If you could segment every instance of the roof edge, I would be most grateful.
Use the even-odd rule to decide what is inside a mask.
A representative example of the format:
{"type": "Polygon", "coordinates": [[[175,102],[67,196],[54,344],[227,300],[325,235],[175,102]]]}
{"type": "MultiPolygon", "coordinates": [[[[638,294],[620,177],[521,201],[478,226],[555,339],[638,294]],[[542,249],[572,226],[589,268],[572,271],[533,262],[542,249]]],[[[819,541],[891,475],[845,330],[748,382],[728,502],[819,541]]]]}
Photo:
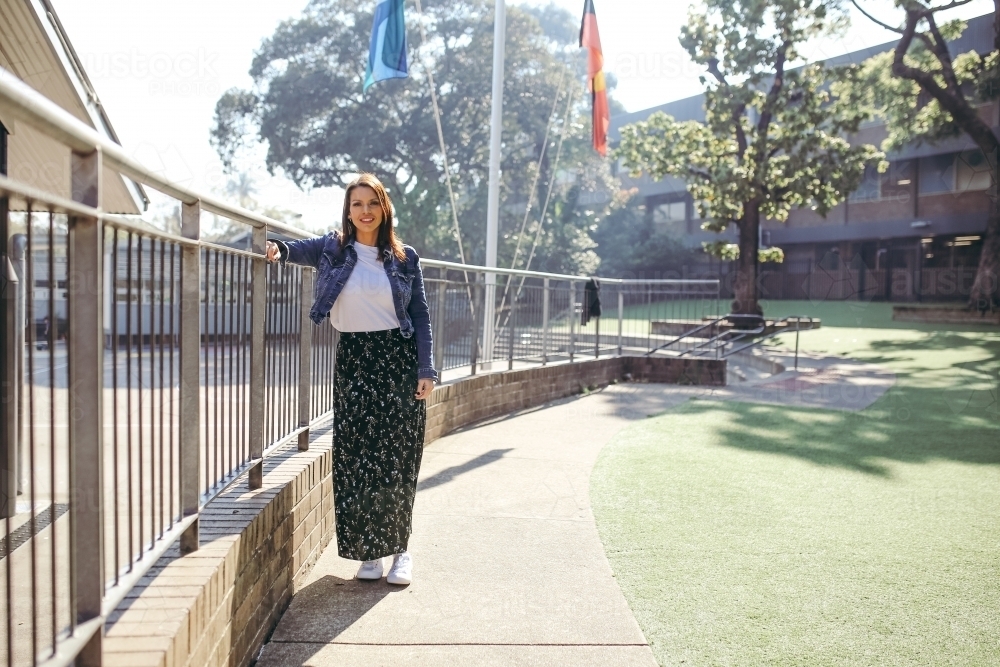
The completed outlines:
{"type": "MultiPolygon", "coordinates": [[[[83,66],[82,61],[69,39],[68,35],[57,14],[51,0],[25,0],[35,13],[53,48],[63,58],[65,68],[96,129],[118,145],[122,144],[83,66]]],[[[148,209],[150,201],[144,187],[132,179],[120,174],[139,211],[144,211],[148,209]]]]}

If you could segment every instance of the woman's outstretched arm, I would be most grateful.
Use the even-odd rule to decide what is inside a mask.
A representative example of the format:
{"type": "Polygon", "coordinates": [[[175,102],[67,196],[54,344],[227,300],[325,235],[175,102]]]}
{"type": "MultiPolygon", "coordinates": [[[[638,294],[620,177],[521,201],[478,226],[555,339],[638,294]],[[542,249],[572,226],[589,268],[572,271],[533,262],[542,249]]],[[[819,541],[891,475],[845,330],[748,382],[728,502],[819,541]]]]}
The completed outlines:
{"type": "Polygon", "coordinates": [[[287,242],[274,239],[268,241],[266,247],[266,253],[268,261],[279,261],[283,264],[287,262],[318,268],[319,259],[326,244],[327,236],[287,242]]]}

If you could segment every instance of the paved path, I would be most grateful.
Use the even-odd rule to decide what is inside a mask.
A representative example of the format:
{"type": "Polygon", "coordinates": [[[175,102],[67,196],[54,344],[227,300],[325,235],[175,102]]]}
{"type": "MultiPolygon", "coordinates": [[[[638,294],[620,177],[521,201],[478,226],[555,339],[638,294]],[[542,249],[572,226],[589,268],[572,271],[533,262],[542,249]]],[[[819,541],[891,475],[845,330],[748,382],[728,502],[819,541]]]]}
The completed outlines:
{"type": "Polygon", "coordinates": [[[661,412],[692,397],[781,402],[855,410],[871,403],[892,384],[892,375],[842,359],[806,359],[802,373],[786,373],[741,387],[716,390],[628,383],[489,422],[439,439],[425,449],[410,546],[415,561],[413,585],[403,588],[352,579],[358,563],[339,559],[333,545],[326,550],[303,589],[296,594],[258,662],[259,667],[494,666],[655,667],[654,657],[614,578],[600,542],[589,502],[589,474],[602,447],[630,421],[661,412]]]}

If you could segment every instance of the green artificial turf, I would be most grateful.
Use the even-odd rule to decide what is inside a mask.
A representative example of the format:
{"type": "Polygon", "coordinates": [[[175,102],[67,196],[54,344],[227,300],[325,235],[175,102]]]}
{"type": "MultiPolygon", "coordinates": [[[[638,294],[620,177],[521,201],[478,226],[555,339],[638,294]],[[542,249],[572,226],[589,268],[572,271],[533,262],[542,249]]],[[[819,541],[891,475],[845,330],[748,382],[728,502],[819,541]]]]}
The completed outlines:
{"type": "MultiPolygon", "coordinates": [[[[843,327],[908,330],[913,331],[939,331],[943,325],[893,321],[892,316],[893,304],[884,302],[807,300],[762,300],[761,305],[766,317],[770,319],[779,319],[790,316],[807,316],[820,319],[823,327],[843,327]]],[[[624,331],[644,336],[649,330],[649,320],[700,320],[704,317],[719,317],[729,313],[730,300],[678,299],[627,305],[624,309],[624,331]]],[[[995,324],[966,324],[962,325],[947,325],[950,331],[985,332],[1000,330],[995,324]]],[[[606,320],[617,319],[617,306],[612,300],[605,304],[606,320]]],[[[955,307],[962,304],[951,303],[947,304],[904,304],[909,306],[926,307],[944,306],[955,307]]],[[[603,326],[603,331],[616,330],[617,323],[606,322],[603,326]]]]}
{"type": "Polygon", "coordinates": [[[697,400],[627,428],[603,451],[592,476],[591,495],[600,533],[613,570],[661,665],[1000,665],[1000,332],[829,327],[802,335],[803,349],[873,361],[897,372],[897,386],[861,413],[697,400]]]}
{"type": "MultiPolygon", "coordinates": [[[[892,316],[893,304],[884,302],[846,301],[762,300],[761,305],[766,317],[776,319],[791,316],[807,316],[820,318],[822,326],[912,330],[917,331],[939,331],[943,327],[939,324],[925,324],[893,321],[892,316]]],[[[967,325],[946,325],[949,331],[996,331],[1000,330],[995,324],[971,324],[967,325]]],[[[900,304],[910,307],[936,307],[945,306],[951,308],[963,305],[958,303],[942,304],[900,304]]]]}

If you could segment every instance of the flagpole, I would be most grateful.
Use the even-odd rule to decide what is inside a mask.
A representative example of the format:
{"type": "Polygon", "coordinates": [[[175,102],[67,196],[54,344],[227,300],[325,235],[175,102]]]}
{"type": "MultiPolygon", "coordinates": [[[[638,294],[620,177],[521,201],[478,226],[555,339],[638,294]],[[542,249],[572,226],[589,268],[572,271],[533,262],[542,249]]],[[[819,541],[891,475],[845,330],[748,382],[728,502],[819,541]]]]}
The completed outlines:
{"type": "MultiPolygon", "coordinates": [[[[496,0],[495,11],[493,67],[488,201],[485,267],[490,268],[497,268],[498,233],[499,225],[499,205],[503,96],[506,23],[506,13],[505,0],[496,0]]],[[[482,358],[484,369],[489,370],[495,340],[495,307],[496,273],[486,272],[485,277],[483,348],[482,358]]]]}

